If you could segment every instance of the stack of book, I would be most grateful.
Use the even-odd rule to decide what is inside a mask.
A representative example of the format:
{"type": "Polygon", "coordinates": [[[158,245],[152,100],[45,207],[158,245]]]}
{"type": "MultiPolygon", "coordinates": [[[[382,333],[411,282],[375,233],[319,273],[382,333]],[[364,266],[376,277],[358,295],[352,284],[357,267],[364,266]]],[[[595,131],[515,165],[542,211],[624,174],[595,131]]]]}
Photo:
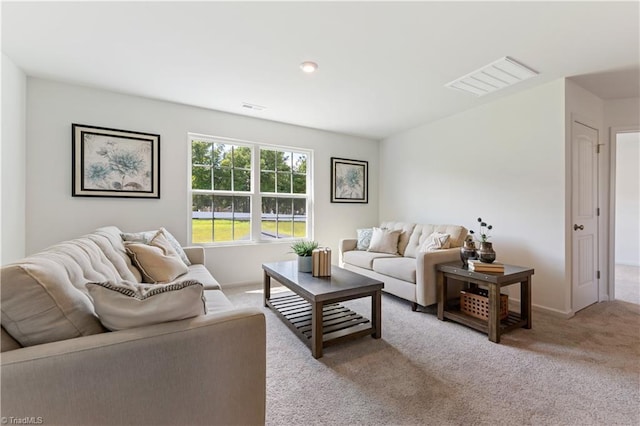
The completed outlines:
{"type": "Polygon", "coordinates": [[[504,273],[504,264],[498,262],[488,263],[484,263],[479,260],[475,259],[468,259],[468,269],[472,271],[481,272],[487,272],[504,273]]]}

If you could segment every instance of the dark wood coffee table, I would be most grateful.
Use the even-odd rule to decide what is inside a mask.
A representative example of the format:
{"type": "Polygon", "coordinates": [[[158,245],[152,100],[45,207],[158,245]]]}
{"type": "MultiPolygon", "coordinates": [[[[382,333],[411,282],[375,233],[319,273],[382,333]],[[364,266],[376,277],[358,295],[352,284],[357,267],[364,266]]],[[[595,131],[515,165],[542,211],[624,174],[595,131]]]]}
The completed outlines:
{"type": "Polygon", "coordinates": [[[334,266],[330,277],[313,277],[311,273],[299,272],[296,260],[263,264],[264,276],[264,303],[266,307],[271,307],[277,314],[310,348],[314,358],[322,358],[323,348],[343,341],[369,335],[376,339],[381,337],[381,291],[384,284],[380,281],[334,266]],[[337,302],[355,299],[363,297],[371,297],[371,321],[341,305],[337,302]],[[271,277],[295,293],[271,298],[271,277]]]}

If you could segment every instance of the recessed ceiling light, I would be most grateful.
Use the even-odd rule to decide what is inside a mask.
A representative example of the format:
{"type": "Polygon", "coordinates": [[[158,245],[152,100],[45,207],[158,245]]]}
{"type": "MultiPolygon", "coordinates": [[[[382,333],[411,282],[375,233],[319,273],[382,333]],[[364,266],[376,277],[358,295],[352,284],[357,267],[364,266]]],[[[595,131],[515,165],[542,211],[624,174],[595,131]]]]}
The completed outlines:
{"type": "Polygon", "coordinates": [[[305,61],[300,64],[300,67],[304,73],[312,73],[316,71],[318,67],[318,64],[314,62],[310,61],[305,61]]]}
{"type": "Polygon", "coordinates": [[[472,93],[478,96],[482,96],[497,90],[510,86],[519,82],[536,76],[538,73],[508,57],[504,57],[496,61],[466,75],[446,84],[445,86],[456,89],[472,93]]]}

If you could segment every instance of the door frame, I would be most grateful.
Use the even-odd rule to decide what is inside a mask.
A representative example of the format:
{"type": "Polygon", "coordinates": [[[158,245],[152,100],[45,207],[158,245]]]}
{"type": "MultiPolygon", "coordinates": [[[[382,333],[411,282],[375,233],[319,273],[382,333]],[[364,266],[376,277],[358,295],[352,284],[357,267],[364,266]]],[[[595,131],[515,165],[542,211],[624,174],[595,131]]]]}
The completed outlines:
{"type": "MultiPolygon", "coordinates": [[[[569,284],[567,291],[570,303],[569,317],[574,316],[576,312],[573,295],[574,287],[574,276],[576,272],[573,268],[575,254],[573,240],[574,209],[573,200],[573,162],[575,153],[573,149],[574,123],[589,127],[597,132],[597,146],[600,148],[606,148],[606,144],[604,140],[604,132],[598,122],[581,114],[571,113],[571,120],[569,124],[569,154],[568,161],[569,171],[567,175],[569,177],[567,187],[568,191],[569,213],[567,219],[567,224],[566,233],[568,240],[569,253],[570,253],[567,263],[571,272],[569,278],[569,284]]],[[[602,150],[597,154],[596,163],[596,183],[597,187],[596,192],[596,204],[600,209],[600,215],[596,222],[596,235],[597,241],[595,257],[596,266],[597,270],[601,271],[607,268],[603,266],[608,260],[601,249],[603,239],[607,238],[606,232],[603,228],[602,223],[603,215],[602,200],[606,200],[606,191],[601,183],[601,178],[603,174],[602,159],[602,150]]],[[[603,282],[609,277],[602,274],[596,279],[597,291],[597,299],[596,303],[603,301],[602,296],[603,288],[607,288],[607,284],[603,282]]]]}
{"type": "Polygon", "coordinates": [[[617,135],[624,133],[633,133],[640,132],[640,126],[613,126],[609,128],[609,183],[608,188],[609,192],[608,197],[609,202],[608,215],[608,237],[607,241],[608,247],[608,256],[606,260],[608,267],[607,295],[603,298],[603,302],[607,300],[611,301],[615,300],[615,221],[616,201],[615,197],[616,191],[616,167],[617,145],[617,135]]]}

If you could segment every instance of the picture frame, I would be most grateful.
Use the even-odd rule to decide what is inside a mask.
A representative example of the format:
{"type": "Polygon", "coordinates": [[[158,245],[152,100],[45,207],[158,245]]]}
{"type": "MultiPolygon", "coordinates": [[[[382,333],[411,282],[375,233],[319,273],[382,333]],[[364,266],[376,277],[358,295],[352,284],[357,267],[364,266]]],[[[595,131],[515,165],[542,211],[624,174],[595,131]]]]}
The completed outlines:
{"type": "Polygon", "coordinates": [[[331,157],[331,203],[368,203],[368,161],[355,160],[333,157],[331,157]]]}
{"type": "Polygon", "coordinates": [[[79,197],[155,198],[160,199],[160,135],[155,134],[85,125],[72,123],[72,196],[79,197]]]}

